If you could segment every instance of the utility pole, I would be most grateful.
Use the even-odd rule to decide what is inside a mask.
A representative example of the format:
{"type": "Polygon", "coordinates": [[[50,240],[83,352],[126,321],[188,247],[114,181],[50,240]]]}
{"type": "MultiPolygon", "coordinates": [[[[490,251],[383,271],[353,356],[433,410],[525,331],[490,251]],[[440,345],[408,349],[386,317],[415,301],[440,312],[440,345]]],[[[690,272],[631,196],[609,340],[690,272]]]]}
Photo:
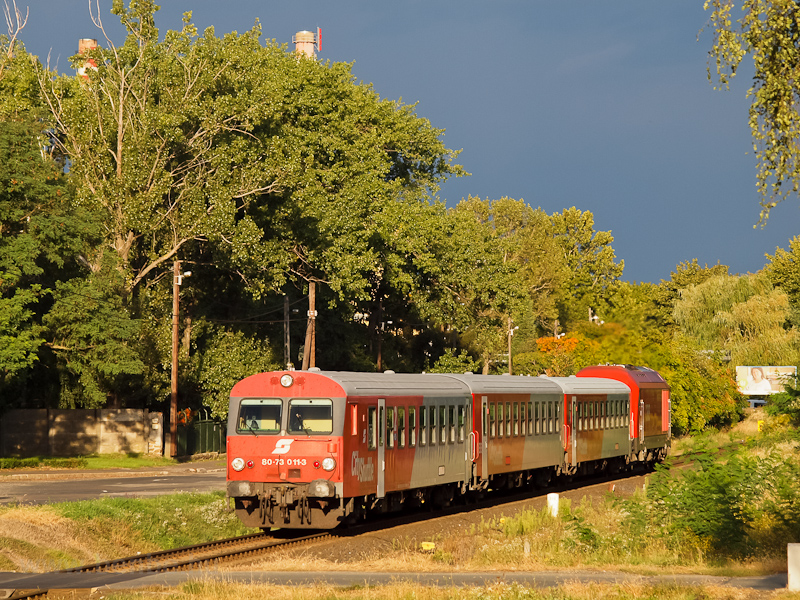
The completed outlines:
{"type": "Polygon", "coordinates": [[[181,280],[180,269],[180,261],[175,260],[173,264],[173,304],[172,327],[171,395],[170,410],[170,456],[173,457],[177,456],[177,392],[178,370],[179,336],[179,296],[181,280]]]}
{"type": "Polygon", "coordinates": [[[317,312],[315,308],[315,282],[309,281],[309,302],[308,319],[304,350],[303,355],[302,370],[308,370],[308,368],[316,366],[315,359],[315,321],[317,316],[317,312]]]}
{"type": "Polygon", "coordinates": [[[290,339],[290,330],[289,307],[289,300],[288,295],[284,295],[284,349],[285,367],[288,371],[290,367],[291,358],[290,339]]]}
{"type": "Polygon", "coordinates": [[[189,270],[181,275],[180,264],[180,260],[175,260],[173,264],[173,304],[172,327],[172,349],[171,372],[170,429],[170,456],[177,457],[177,412],[178,378],[179,338],[179,295],[183,277],[188,277],[192,274],[189,270]]]}

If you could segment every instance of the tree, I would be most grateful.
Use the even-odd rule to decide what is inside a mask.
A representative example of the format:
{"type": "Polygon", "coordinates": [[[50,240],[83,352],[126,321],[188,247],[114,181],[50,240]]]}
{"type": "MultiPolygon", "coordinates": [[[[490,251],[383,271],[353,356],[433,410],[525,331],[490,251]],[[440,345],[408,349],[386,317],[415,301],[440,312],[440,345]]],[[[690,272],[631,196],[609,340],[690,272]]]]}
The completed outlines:
{"type": "Polygon", "coordinates": [[[713,277],[728,274],[728,266],[718,264],[711,267],[707,265],[701,267],[696,258],[691,261],[685,261],[678,264],[668,280],[662,280],[653,292],[654,313],[647,319],[654,322],[656,328],[670,334],[674,333],[676,326],[674,311],[676,302],[680,299],[681,291],[693,285],[700,284],[713,277]]]}
{"type": "MultiPolygon", "coordinates": [[[[755,71],[752,84],[747,93],[751,101],[749,120],[757,163],[757,188],[761,196],[760,223],[765,223],[772,208],[792,194],[796,194],[800,186],[800,98],[796,82],[796,66],[800,61],[800,8],[794,0],[706,0],[704,7],[711,10],[710,23],[714,37],[710,55],[714,62],[715,77],[727,88],[745,57],[751,55],[755,71]],[[734,13],[739,8],[742,17],[737,18],[734,13]]],[[[709,79],[713,75],[709,66],[709,79]]]]}
{"type": "Polygon", "coordinates": [[[592,213],[573,207],[552,215],[554,235],[564,259],[568,275],[567,280],[561,289],[559,299],[561,319],[563,323],[575,323],[589,318],[589,310],[595,311],[612,295],[618,284],[618,280],[624,269],[624,261],[615,262],[616,257],[611,244],[614,238],[609,231],[594,231],[594,221],[592,213]]]}
{"type": "Polygon", "coordinates": [[[127,8],[118,0],[112,10],[126,28],[129,36],[120,47],[106,37],[105,46],[73,59],[77,62],[94,61],[98,68],[87,70],[88,78],[55,77],[43,70],[39,78],[61,140],[71,160],[70,172],[78,187],[80,202],[105,215],[106,241],[91,261],[95,267],[109,249],[117,255],[128,293],[157,274],[162,265],[200,245],[212,244],[215,257],[243,275],[255,294],[280,288],[289,277],[326,281],[337,291],[365,290],[371,265],[368,249],[370,216],[381,203],[401,198],[419,200],[435,189],[441,179],[462,170],[450,162],[454,155],[440,141],[441,132],[415,116],[411,107],[380,100],[369,87],[356,85],[347,64],[323,65],[312,59],[301,58],[272,43],[261,45],[259,25],[246,33],[217,37],[211,27],[200,36],[186,14],[182,31],[168,31],[161,42],[154,22],[157,8],[151,0],[132,2],[127,8]]]}
{"type": "Polygon", "coordinates": [[[49,298],[58,278],[76,274],[76,264],[72,261],[81,250],[84,225],[81,218],[71,210],[67,184],[59,165],[40,149],[40,140],[46,139],[41,124],[24,114],[14,118],[9,116],[0,121],[0,384],[33,366],[39,359],[41,350],[48,337],[41,319],[52,303],[49,298]]]}
{"type": "Polygon", "coordinates": [[[789,243],[789,251],[777,247],[774,255],[766,255],[768,262],[764,269],[766,275],[774,286],[784,291],[788,296],[791,323],[796,326],[800,325],[800,236],[795,236],[789,243]]]}
{"type": "MultiPolygon", "coordinates": [[[[70,161],[70,177],[77,189],[77,204],[101,219],[103,239],[86,257],[95,285],[106,283],[105,297],[119,295],[119,316],[139,324],[131,345],[147,363],[141,374],[160,388],[158,373],[165,361],[166,303],[170,297],[168,268],[176,258],[193,264],[192,298],[181,318],[189,330],[192,310],[214,321],[214,311],[230,320],[231,306],[246,306],[245,295],[260,300],[312,281],[327,283],[327,302],[341,306],[374,298],[377,274],[384,269],[381,238],[396,204],[424,212],[443,178],[464,173],[441,140],[442,132],[414,114],[414,107],[382,99],[368,86],[356,84],[348,64],[329,64],[299,56],[272,42],[261,44],[259,24],[243,35],[233,33],[218,38],[211,27],[199,35],[187,14],[181,31],[168,31],[160,42],[155,20],[157,8],[151,0],[115,1],[112,10],[126,28],[128,38],[119,46],[106,36],[100,15],[93,16],[104,38],[102,46],[72,60],[76,66],[92,62],[84,77],[57,76],[40,67],[38,82],[54,122],[56,137],[70,161]]],[[[134,374],[119,372],[123,381],[134,374]]],[[[187,335],[182,346],[188,353],[187,335]]]]}
{"type": "Polygon", "coordinates": [[[692,340],[701,350],[722,352],[729,355],[733,365],[760,364],[796,364],[799,358],[798,333],[785,327],[789,317],[789,306],[788,297],[782,290],[774,289],[764,274],[741,276],[719,275],[710,278],[704,282],[684,289],[675,307],[675,319],[683,335],[692,340]]]}

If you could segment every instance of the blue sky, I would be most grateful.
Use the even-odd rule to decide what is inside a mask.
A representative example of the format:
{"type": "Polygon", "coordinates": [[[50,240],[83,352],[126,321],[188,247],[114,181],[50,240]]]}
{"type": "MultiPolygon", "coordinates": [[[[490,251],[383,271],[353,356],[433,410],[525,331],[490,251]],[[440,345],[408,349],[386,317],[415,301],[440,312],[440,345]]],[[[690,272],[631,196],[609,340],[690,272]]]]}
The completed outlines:
{"type": "MultiPolygon", "coordinates": [[[[712,42],[710,32],[699,33],[708,19],[700,0],[573,0],[566,2],[531,0],[408,0],[401,2],[335,0],[162,0],[156,23],[162,31],[180,28],[182,12],[191,10],[198,29],[214,26],[218,34],[248,30],[258,17],[265,37],[289,44],[295,31],[323,29],[322,60],[352,62],[355,78],[371,85],[383,97],[418,104],[416,113],[444,130],[447,147],[463,150],[458,160],[473,175],[448,181],[439,194],[450,206],[469,194],[486,198],[513,197],[552,213],[572,206],[594,213],[596,229],[612,231],[617,258],[625,260],[624,280],[657,282],[668,277],[678,262],[696,258],[702,263],[728,265],[733,273],[755,272],[764,266],[766,257],[799,233],[797,198],[777,206],[765,228],[754,229],[759,212],[752,144],[747,124],[746,75],[735,79],[730,92],[715,91],[706,76],[707,52],[712,42]]],[[[20,36],[30,52],[66,71],[80,37],[102,38],[89,17],[88,0],[17,0],[19,7],[30,5],[29,23],[20,36]]],[[[107,0],[100,0],[101,15],[113,40],[124,39],[107,0]]]]}

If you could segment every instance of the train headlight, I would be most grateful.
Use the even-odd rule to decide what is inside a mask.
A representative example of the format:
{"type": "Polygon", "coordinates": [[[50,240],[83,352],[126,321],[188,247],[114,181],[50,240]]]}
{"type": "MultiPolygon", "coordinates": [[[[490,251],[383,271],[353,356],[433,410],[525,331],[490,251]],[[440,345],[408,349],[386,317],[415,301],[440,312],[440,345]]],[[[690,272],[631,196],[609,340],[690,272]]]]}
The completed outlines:
{"type": "Polygon", "coordinates": [[[245,466],[245,462],[243,458],[237,457],[231,461],[231,466],[234,470],[238,472],[243,470],[245,466]]]}
{"type": "Polygon", "coordinates": [[[329,457],[322,460],[322,466],[325,471],[333,471],[336,466],[336,462],[334,458],[329,457]]]}

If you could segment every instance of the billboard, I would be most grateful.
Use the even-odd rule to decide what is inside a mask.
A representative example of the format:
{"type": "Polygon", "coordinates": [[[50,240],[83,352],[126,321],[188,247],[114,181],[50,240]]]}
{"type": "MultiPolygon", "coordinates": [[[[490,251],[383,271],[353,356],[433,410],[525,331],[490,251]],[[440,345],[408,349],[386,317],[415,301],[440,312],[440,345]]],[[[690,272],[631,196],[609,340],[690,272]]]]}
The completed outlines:
{"type": "Polygon", "coordinates": [[[784,391],[784,383],[788,381],[794,382],[797,368],[793,366],[736,366],[736,373],[737,387],[742,394],[752,396],[763,396],[784,391]]]}

